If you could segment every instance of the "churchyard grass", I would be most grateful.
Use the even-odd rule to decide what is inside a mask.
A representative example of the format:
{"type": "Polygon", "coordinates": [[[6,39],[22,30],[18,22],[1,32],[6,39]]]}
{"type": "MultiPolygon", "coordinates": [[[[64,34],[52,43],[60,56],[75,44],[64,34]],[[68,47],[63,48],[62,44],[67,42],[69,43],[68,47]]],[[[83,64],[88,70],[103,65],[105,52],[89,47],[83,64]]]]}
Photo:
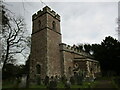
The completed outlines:
{"type": "MultiPolygon", "coordinates": [[[[82,83],[84,84],[80,85],[75,84],[70,86],[70,88],[90,88],[94,87],[97,82],[98,81],[93,81],[95,82],[84,82],[82,83]]],[[[10,82],[9,81],[6,81],[5,83],[4,81],[3,88],[18,88],[18,85],[10,82]]],[[[32,85],[28,88],[48,88],[44,85],[42,84],[40,85],[32,85]]],[[[57,85],[57,88],[65,88],[64,84],[61,82],[60,81],[57,85]]]]}
{"type": "MultiPolygon", "coordinates": [[[[94,87],[97,82],[98,81],[93,81],[95,82],[83,82],[83,84],[81,85],[76,85],[78,84],[73,85],[72,84],[70,88],[90,88],[94,87]]],[[[44,85],[33,85],[31,86],[29,87],[31,88],[48,88],[44,85]]],[[[61,82],[59,82],[57,86],[57,88],[65,88],[63,83],[61,82]]]]}

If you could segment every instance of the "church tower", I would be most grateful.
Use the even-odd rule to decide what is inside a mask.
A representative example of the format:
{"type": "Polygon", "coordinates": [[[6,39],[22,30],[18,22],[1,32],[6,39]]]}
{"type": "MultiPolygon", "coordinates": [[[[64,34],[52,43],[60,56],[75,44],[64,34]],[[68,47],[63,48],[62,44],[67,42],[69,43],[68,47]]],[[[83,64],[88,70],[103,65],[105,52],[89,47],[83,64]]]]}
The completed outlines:
{"type": "Polygon", "coordinates": [[[37,76],[43,78],[47,75],[49,76],[60,75],[61,75],[61,66],[60,53],[60,49],[59,44],[61,43],[61,39],[60,24],[60,17],[56,12],[52,10],[47,6],[42,9],[44,10],[41,10],[36,13],[32,16],[32,31],[31,46],[30,63],[30,72],[29,76],[30,80],[35,80],[37,76]]]}

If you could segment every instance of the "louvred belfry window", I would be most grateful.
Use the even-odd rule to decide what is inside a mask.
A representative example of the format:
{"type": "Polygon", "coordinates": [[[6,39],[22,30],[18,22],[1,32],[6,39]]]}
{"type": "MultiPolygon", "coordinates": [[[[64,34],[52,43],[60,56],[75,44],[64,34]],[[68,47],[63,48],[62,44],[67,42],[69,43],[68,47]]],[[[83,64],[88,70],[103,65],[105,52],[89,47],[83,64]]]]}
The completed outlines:
{"type": "Polygon", "coordinates": [[[56,28],[56,24],[54,20],[52,23],[52,28],[55,32],[56,28]]]}

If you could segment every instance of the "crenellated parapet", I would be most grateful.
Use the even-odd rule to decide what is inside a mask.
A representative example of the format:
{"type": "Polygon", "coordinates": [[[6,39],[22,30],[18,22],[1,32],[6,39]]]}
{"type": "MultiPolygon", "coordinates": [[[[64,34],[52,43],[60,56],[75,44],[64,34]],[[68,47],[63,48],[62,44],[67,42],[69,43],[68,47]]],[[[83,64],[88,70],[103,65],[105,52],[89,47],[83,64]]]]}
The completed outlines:
{"type": "Polygon", "coordinates": [[[50,14],[50,15],[60,21],[60,17],[56,12],[52,10],[47,6],[42,9],[44,10],[40,10],[32,16],[32,20],[34,20],[40,16],[46,13],[50,14]]]}
{"type": "Polygon", "coordinates": [[[93,58],[90,54],[83,51],[79,49],[78,48],[78,47],[74,45],[72,46],[68,45],[64,43],[61,43],[60,45],[60,49],[61,51],[65,51],[77,54],[81,55],[86,57],[93,58]]]}

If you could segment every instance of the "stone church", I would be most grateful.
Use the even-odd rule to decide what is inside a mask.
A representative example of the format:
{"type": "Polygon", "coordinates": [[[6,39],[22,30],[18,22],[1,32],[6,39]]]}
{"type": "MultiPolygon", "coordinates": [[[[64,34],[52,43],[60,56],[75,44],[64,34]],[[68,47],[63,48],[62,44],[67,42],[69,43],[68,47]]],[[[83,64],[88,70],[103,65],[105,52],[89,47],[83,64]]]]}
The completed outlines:
{"type": "Polygon", "coordinates": [[[71,46],[61,42],[62,36],[60,26],[60,17],[56,12],[52,10],[47,6],[42,9],[36,13],[32,16],[32,28],[31,47],[31,51],[29,59],[30,67],[29,78],[32,82],[33,81],[38,77],[45,78],[46,75],[50,77],[56,75],[60,77],[64,75],[68,77],[70,77],[76,73],[81,71],[85,73],[85,77],[96,77],[97,73],[101,72],[100,71],[100,66],[98,61],[92,59],[94,58],[89,54],[84,52],[77,49],[75,45],[73,46],[71,46]]]}

